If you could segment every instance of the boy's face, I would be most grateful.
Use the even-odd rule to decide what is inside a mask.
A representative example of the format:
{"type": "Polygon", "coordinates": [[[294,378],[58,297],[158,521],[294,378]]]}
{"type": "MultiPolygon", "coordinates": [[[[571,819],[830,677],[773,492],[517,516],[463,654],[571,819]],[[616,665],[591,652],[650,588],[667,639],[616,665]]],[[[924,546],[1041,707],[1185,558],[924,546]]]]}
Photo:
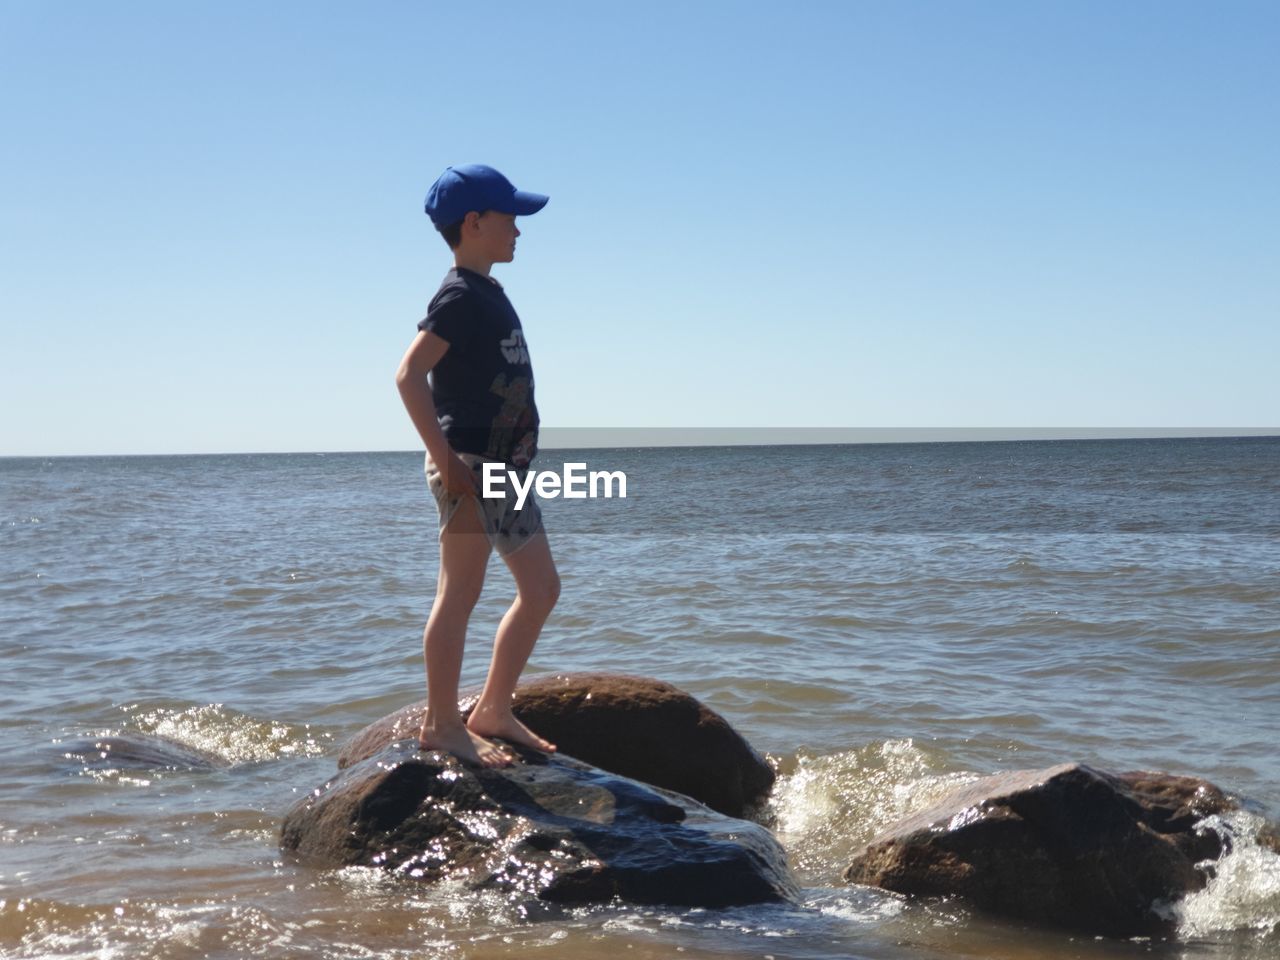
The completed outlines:
{"type": "Polygon", "coordinates": [[[516,238],[520,236],[520,232],[516,226],[516,216],[490,210],[476,215],[475,226],[469,237],[474,241],[474,250],[492,263],[511,262],[514,257],[516,238]]]}

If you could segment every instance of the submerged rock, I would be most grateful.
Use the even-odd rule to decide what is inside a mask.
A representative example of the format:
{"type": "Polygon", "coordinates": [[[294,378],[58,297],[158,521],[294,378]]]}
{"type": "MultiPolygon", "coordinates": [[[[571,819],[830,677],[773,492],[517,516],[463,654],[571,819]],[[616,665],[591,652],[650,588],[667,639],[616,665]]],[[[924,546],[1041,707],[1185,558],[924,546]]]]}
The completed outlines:
{"type": "MultiPolygon", "coordinates": [[[[776,776],[770,766],[725,719],[692,696],[667,683],[649,678],[599,672],[538,676],[518,687],[512,708],[521,721],[556,744],[559,752],[612,772],[690,796],[717,811],[735,818],[746,815],[767,796],[776,776]]],[[[417,734],[426,708],[425,701],[408,706],[370,725],[353,738],[339,756],[340,769],[364,759],[391,743],[417,734]]],[[[474,696],[462,704],[467,711],[474,702],[474,696]]]]}
{"type": "Polygon", "coordinates": [[[863,848],[843,874],[846,880],[909,894],[960,896],[981,909],[1024,920],[1119,937],[1166,932],[1169,924],[1156,910],[1160,904],[1204,887],[1208,870],[1196,864],[1220,857],[1224,841],[1214,832],[1195,829],[1202,818],[1239,807],[1236,801],[1202,779],[1144,772],[1109,774],[1078,764],[1065,764],[1044,770],[1003,773],[965,786],[932,807],[897,824],[863,848]]]}
{"type": "Polygon", "coordinates": [[[70,739],[59,746],[63,759],[79,763],[88,768],[160,769],[179,769],[212,770],[229,766],[226,760],[208,751],[161,736],[134,732],[114,735],[70,739]]]}
{"type": "Polygon", "coordinates": [[[474,888],[491,888],[548,901],[586,904],[620,898],[631,902],[715,907],[794,899],[796,892],[782,849],[760,825],[725,817],[681,796],[656,790],[567,757],[524,752],[525,761],[500,770],[466,766],[440,751],[420,751],[415,738],[390,745],[355,764],[293,806],[283,821],[281,847],[301,862],[317,866],[378,866],[422,881],[462,880],[474,888]]]}

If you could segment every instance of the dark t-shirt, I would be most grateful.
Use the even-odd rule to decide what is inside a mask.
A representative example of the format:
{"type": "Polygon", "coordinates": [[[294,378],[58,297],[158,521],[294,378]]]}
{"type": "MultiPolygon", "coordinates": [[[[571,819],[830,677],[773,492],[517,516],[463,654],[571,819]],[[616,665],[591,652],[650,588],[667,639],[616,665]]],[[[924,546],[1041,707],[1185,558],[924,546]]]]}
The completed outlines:
{"type": "Polygon", "coordinates": [[[449,343],[449,349],[429,375],[437,417],[452,448],[458,453],[471,453],[519,467],[526,466],[536,454],[539,419],[534,399],[533,373],[519,318],[500,285],[487,277],[464,268],[450,270],[417,328],[433,333],[449,343]]]}

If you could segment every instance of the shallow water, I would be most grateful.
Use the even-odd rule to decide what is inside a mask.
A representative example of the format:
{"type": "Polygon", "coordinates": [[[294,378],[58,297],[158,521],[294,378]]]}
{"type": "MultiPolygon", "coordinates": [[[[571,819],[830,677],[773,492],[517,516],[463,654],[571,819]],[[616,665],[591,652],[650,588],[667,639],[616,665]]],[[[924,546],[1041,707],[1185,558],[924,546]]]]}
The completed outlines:
{"type": "MultiPolygon", "coordinates": [[[[628,500],[544,503],[565,589],[529,670],[605,669],[648,674],[674,682],[722,712],[781,772],[768,813],[805,891],[802,904],[709,912],[614,906],[567,911],[410,884],[365,870],[313,871],[283,863],[276,847],[280,818],[293,800],[331,775],[339,744],[365,724],[421,696],[420,629],[434,589],[434,517],[415,454],[0,460],[0,753],[7,776],[0,826],[0,955],[18,957],[388,956],[721,957],[1263,958],[1280,954],[1280,860],[1246,839],[1280,805],[1280,624],[1280,441],[1167,441],[585,451],[574,458],[628,472],[628,500]],[[837,881],[851,853],[880,827],[978,774],[1070,761],[1201,775],[1250,800],[1232,827],[1244,837],[1208,889],[1176,907],[1182,935],[1168,943],[1092,940],[975,917],[955,903],[915,902],[837,881]],[[171,737],[213,762],[200,769],[159,769],[92,748],[108,736],[171,737]]],[[[464,683],[481,680],[489,637],[510,595],[509,579],[495,560],[469,643],[464,683]]]]}

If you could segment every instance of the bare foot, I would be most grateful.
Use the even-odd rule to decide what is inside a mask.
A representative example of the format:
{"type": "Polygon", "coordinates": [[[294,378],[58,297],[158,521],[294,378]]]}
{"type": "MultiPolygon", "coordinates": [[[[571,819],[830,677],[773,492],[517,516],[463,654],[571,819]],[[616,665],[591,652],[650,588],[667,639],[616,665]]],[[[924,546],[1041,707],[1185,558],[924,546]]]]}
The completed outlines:
{"type": "Polygon", "coordinates": [[[518,720],[509,709],[505,711],[484,710],[477,706],[466,722],[467,730],[481,737],[496,737],[544,752],[555,752],[557,748],[554,744],[536,734],[518,720]]]}
{"type": "Polygon", "coordinates": [[[513,758],[498,745],[460,725],[442,730],[429,729],[424,721],[419,737],[419,747],[424,750],[442,750],[456,757],[465,763],[491,768],[504,767],[512,764],[513,758]]]}

